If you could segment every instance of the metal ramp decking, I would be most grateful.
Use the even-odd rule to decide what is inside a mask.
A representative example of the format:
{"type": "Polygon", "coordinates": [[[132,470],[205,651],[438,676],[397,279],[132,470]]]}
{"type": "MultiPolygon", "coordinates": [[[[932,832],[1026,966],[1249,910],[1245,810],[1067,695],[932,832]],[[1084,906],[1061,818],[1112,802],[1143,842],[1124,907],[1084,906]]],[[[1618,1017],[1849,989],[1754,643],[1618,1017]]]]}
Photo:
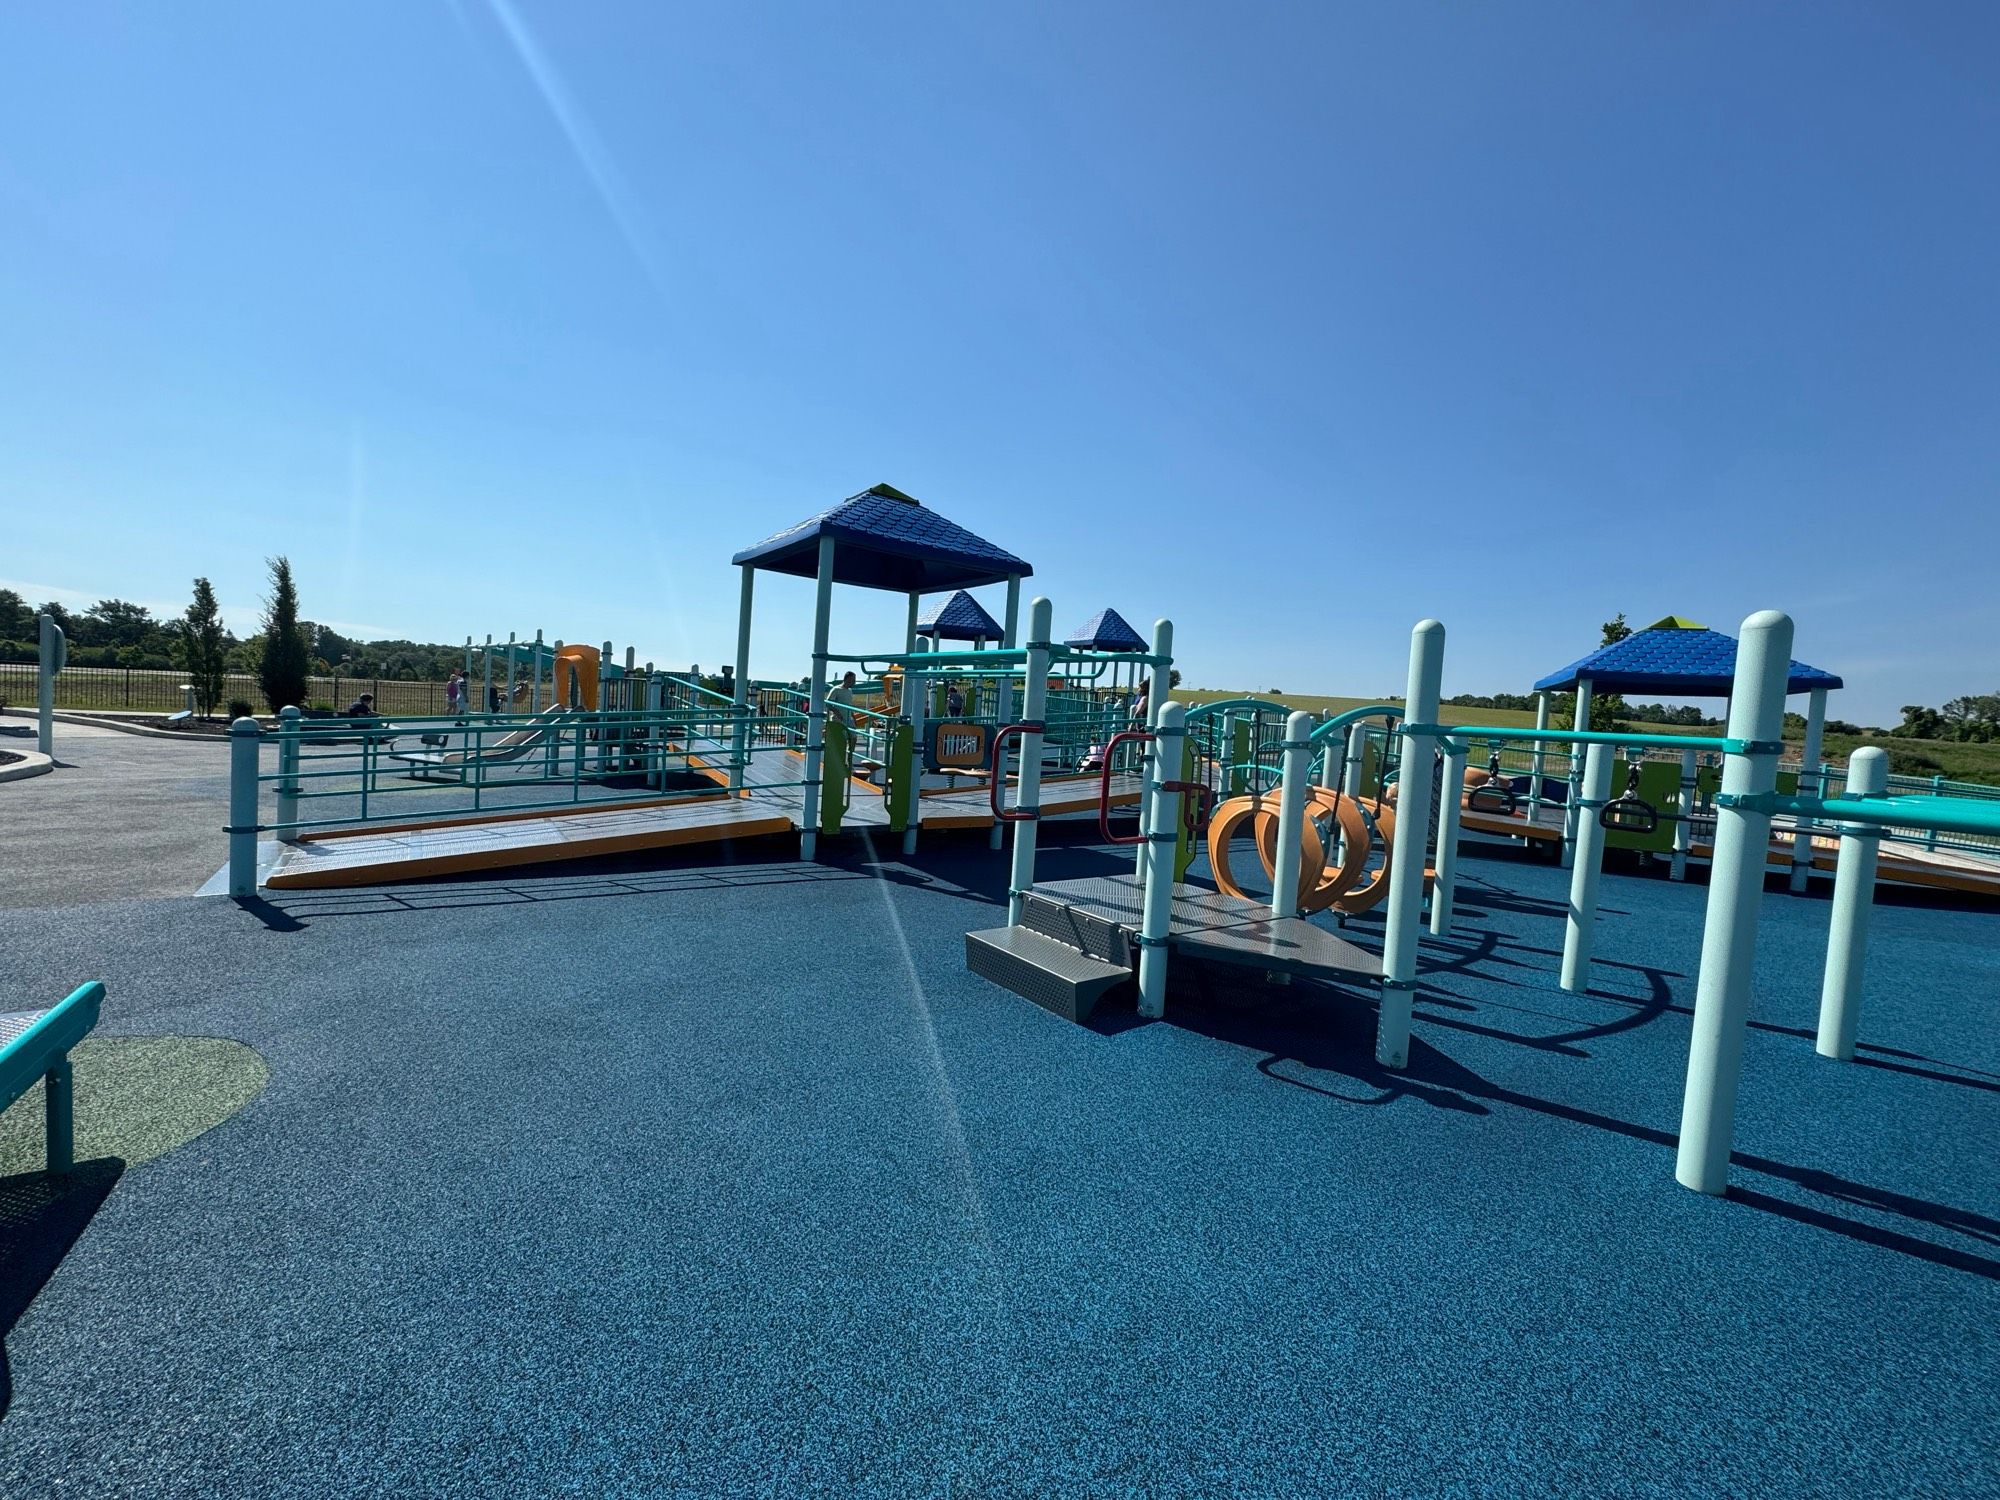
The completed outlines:
{"type": "MultiPolygon", "coordinates": [[[[1121,874],[1040,884],[1024,897],[1021,925],[966,934],[967,968],[1067,1019],[1085,1021],[1097,1002],[1133,979],[1144,894],[1143,883],[1135,874],[1121,874]]],[[[1173,888],[1167,944],[1171,953],[1263,972],[1346,983],[1380,979],[1380,958],[1301,917],[1273,917],[1267,904],[1179,882],[1173,888]]]]}
{"type": "MultiPolygon", "coordinates": [[[[673,797],[621,803],[588,803],[542,811],[472,813],[420,823],[327,831],[282,846],[261,879],[271,889],[335,888],[501,870],[512,867],[796,832],[803,822],[803,756],[791,749],[753,755],[745,772],[745,793],[673,797]]],[[[985,789],[925,794],[921,827],[934,830],[989,829],[993,822],[985,789]]],[[[1045,818],[1094,813],[1098,802],[1097,777],[1044,782],[1042,805],[1045,818]]],[[[842,818],[842,829],[887,829],[890,821],[879,788],[854,780],[842,818]]],[[[1136,804],[1141,786],[1137,776],[1114,777],[1113,806],[1136,804]]]]}

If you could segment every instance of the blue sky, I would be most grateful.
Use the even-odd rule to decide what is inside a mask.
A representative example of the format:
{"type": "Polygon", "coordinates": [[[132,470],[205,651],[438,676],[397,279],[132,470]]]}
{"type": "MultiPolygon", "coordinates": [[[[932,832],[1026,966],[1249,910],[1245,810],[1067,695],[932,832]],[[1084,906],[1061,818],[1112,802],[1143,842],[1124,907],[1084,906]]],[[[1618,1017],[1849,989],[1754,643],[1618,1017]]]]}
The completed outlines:
{"type": "MultiPolygon", "coordinates": [[[[1110,603],[1137,623],[1173,616],[1187,678],[1202,685],[1369,694],[1401,687],[1410,624],[1428,614],[1448,623],[1447,691],[1517,690],[1593,645],[1601,619],[1681,613],[1727,630],[1761,606],[1794,613],[1800,657],[1848,675],[1835,714],[1894,722],[1896,705],[2000,688],[2000,11],[1988,5],[696,5],[360,0],[343,5],[13,6],[0,26],[0,579],[33,595],[178,603],[201,572],[246,623],[270,552],[293,557],[309,615],[368,633],[449,639],[512,630],[637,645],[643,658],[719,663],[732,649],[735,550],[875,481],[888,481],[1030,559],[1063,627],[1110,603]]],[[[796,676],[809,648],[809,584],[773,578],[761,589],[755,669],[796,676]]],[[[898,642],[900,602],[848,591],[836,604],[835,650],[898,642]]]]}

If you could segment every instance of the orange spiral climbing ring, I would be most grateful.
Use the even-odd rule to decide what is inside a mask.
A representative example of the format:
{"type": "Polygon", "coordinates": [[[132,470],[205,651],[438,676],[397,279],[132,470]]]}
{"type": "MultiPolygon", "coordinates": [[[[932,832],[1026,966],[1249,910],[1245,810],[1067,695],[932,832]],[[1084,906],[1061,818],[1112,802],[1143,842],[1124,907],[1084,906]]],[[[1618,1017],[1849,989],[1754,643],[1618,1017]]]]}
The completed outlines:
{"type": "MultiPolygon", "coordinates": [[[[1395,823],[1393,810],[1379,800],[1363,801],[1330,788],[1309,787],[1300,830],[1300,906],[1306,913],[1332,909],[1348,914],[1364,912],[1379,904],[1388,891],[1395,823]],[[1364,884],[1370,859],[1379,847],[1381,861],[1364,884]],[[1330,856],[1340,850],[1337,864],[1330,856]]],[[[1228,799],[1217,808],[1209,826],[1208,847],[1212,875],[1223,892],[1248,899],[1230,868],[1230,844],[1236,833],[1249,823],[1266,874],[1275,877],[1280,794],[1274,791],[1228,799]]]]}

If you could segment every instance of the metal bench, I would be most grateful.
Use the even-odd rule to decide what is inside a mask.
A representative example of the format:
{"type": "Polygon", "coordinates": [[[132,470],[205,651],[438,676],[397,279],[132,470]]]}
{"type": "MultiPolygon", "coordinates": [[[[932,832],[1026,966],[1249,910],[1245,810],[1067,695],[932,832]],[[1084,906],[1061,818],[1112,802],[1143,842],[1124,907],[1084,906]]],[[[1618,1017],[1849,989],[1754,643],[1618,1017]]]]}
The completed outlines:
{"type": "Polygon", "coordinates": [[[97,1024],[105,991],[103,983],[94,981],[84,984],[51,1008],[18,1012],[0,1012],[0,1110],[12,1105],[40,1080],[46,1080],[45,1108],[47,1165],[50,1173],[66,1173],[73,1167],[74,1151],[72,1071],[68,1053],[97,1024]]]}

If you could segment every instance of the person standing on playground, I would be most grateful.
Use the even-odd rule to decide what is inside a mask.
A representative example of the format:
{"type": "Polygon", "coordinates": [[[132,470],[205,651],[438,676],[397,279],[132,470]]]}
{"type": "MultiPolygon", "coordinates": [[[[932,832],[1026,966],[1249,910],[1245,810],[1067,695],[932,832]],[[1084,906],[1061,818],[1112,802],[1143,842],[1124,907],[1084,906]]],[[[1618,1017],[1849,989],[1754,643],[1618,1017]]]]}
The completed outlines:
{"type": "Polygon", "coordinates": [[[853,705],[856,682],[856,673],[849,669],[843,675],[839,683],[827,690],[825,701],[827,714],[848,729],[853,729],[853,705]]]}
{"type": "Polygon", "coordinates": [[[446,685],[446,714],[455,716],[461,713],[464,707],[465,684],[462,669],[453,668],[446,685]]]}
{"type": "Polygon", "coordinates": [[[965,697],[961,687],[953,681],[947,688],[945,707],[947,715],[954,718],[962,716],[965,711],[965,697]]]}

